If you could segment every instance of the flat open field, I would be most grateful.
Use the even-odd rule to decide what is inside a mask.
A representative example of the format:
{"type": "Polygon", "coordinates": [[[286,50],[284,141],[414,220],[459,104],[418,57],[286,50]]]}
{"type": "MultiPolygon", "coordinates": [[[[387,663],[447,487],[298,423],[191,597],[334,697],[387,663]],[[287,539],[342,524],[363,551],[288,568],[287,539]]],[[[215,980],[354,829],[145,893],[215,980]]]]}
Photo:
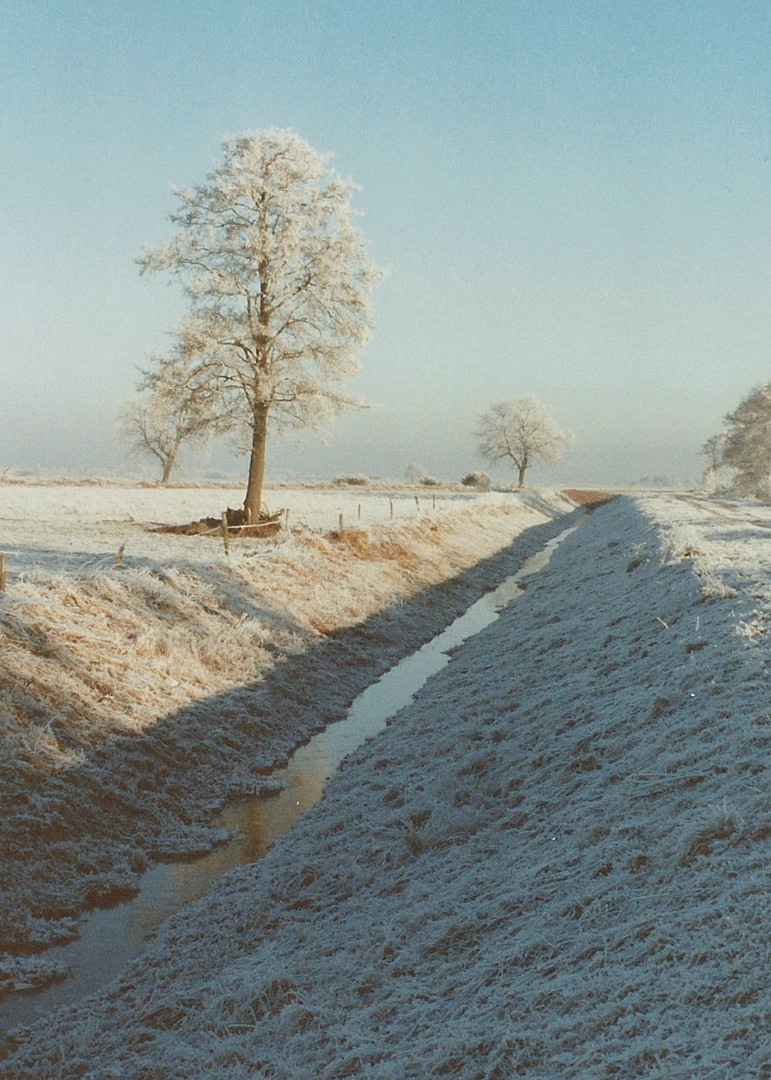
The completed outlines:
{"type": "MultiPolygon", "coordinates": [[[[181,562],[194,563],[220,558],[224,547],[218,537],[191,544],[189,538],[153,533],[152,525],[182,524],[204,517],[220,515],[228,506],[237,507],[243,503],[243,488],[207,487],[158,488],[104,484],[0,484],[0,550],[6,552],[9,576],[37,571],[54,574],[108,569],[122,545],[127,565],[167,565],[181,562]]],[[[341,514],[346,527],[369,527],[390,524],[407,524],[423,516],[440,517],[444,513],[472,505],[502,505],[512,497],[499,493],[478,494],[454,491],[429,490],[381,492],[362,489],[298,489],[284,487],[265,490],[264,502],[268,511],[288,510],[291,530],[337,531],[341,514]]]]}

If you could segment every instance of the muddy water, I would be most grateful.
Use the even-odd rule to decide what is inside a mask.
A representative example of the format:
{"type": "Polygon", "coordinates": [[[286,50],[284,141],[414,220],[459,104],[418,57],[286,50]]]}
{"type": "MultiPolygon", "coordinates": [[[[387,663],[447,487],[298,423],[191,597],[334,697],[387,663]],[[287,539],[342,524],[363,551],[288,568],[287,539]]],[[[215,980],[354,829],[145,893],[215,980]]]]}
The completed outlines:
{"type": "Polygon", "coordinates": [[[270,786],[274,793],[242,799],[225,808],[215,823],[233,834],[226,843],[198,859],[156,863],[144,874],[137,897],[112,908],[91,911],[81,922],[79,938],[68,945],[49,949],[46,956],[66,964],[69,974],[65,981],[39,992],[15,994],[0,1003],[0,1034],[41,1018],[58,1006],[77,1000],[107,983],[140,953],[165,918],[202,895],[215,880],[230,869],[254,861],[266,852],[276,837],[287,831],[299,815],[319,799],[329,779],[345,756],[381,730],[392,716],[410,702],[427,680],[449,662],[451,652],[496,619],[502,609],[524,590],[523,581],[546,566],[555,548],[577,527],[576,523],[551,540],[518,571],[480,599],[436,637],[395,666],[354,700],[345,719],[320,732],[293,754],[287,765],[271,774],[270,786]]]}

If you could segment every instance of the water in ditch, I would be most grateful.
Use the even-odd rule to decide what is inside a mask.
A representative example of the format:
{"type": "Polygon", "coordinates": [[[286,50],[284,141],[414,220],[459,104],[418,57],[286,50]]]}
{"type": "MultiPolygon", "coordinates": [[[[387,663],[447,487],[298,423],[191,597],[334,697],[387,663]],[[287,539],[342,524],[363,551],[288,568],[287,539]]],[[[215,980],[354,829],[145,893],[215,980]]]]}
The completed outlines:
{"type": "Polygon", "coordinates": [[[233,834],[228,842],[200,858],[154,863],[143,876],[139,893],[132,899],[109,909],[95,909],[82,919],[76,941],[48,950],[46,956],[67,965],[67,980],[37,992],[17,993],[0,1002],[0,1036],[20,1025],[33,1023],[59,1006],[76,1001],[111,981],[141,952],[164,919],[202,895],[216,879],[232,868],[254,861],[267,851],[274,839],[288,830],[299,815],[319,799],[326,784],[345,756],[383,729],[389,719],[409,703],[427,680],[449,662],[451,652],[496,619],[502,609],[523,591],[523,580],[545,567],[556,547],[578,527],[576,523],[552,539],[514,574],[481,598],[437,636],[394,666],[353,701],[345,719],[327,727],[295,751],[286,765],[272,773],[269,782],[276,794],[246,797],[225,807],[215,823],[233,834]]]}

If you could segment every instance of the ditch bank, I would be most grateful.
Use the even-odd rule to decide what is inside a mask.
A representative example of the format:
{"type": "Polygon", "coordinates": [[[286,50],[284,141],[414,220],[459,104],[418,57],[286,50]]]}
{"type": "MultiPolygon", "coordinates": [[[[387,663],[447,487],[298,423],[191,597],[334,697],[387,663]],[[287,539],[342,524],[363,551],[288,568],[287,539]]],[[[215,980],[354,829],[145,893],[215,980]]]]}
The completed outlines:
{"type": "Polygon", "coordinates": [[[43,950],[76,937],[78,914],[132,895],[149,861],[202,853],[224,839],[209,822],[228,800],[260,792],[269,773],[312,733],[343,717],[352,700],[383,671],[427,640],[563,528],[574,506],[566,498],[524,495],[505,506],[468,508],[440,520],[329,537],[309,534],[278,545],[267,559],[235,554],[230,568],[144,570],[39,581],[4,599],[0,629],[8,665],[4,683],[4,755],[0,765],[0,845],[4,886],[0,903],[0,993],[43,986],[65,975],[43,950]]]}
{"type": "Polygon", "coordinates": [[[621,499],[587,519],[498,621],[466,644],[372,743],[348,758],[320,801],[261,860],[231,873],[197,903],[166,922],[148,951],[105,991],[19,1035],[18,1050],[0,1065],[2,1080],[147,1080],[208,1080],[235,1077],[500,1080],[517,1076],[558,1080],[766,1078],[770,1075],[768,974],[769,816],[768,783],[768,634],[737,634],[737,617],[757,610],[757,587],[769,578],[768,527],[718,521],[710,535],[694,508],[671,498],[621,499]],[[717,559],[727,532],[737,541],[737,555],[727,564],[717,559]]]}

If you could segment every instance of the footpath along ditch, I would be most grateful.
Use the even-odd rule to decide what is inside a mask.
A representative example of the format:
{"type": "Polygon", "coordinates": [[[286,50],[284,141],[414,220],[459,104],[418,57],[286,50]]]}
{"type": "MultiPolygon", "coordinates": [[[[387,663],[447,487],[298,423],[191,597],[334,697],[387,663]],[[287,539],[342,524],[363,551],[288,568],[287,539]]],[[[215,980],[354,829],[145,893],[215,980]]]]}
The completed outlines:
{"type": "Polygon", "coordinates": [[[771,609],[757,585],[768,572],[767,525],[718,521],[672,498],[619,499],[598,511],[560,545],[551,562],[494,624],[468,641],[376,739],[347,760],[318,803],[259,862],[231,873],[201,900],[167,922],[145,954],[104,994],[51,1017],[0,1066],[2,1080],[48,1078],[203,1080],[226,1077],[338,1078],[509,1077],[766,1077],[771,1076],[768,913],[771,810],[768,794],[767,646],[758,613],[771,609]],[[743,567],[719,546],[740,539],[743,567]],[[747,566],[748,544],[758,557],[747,566]]]}

